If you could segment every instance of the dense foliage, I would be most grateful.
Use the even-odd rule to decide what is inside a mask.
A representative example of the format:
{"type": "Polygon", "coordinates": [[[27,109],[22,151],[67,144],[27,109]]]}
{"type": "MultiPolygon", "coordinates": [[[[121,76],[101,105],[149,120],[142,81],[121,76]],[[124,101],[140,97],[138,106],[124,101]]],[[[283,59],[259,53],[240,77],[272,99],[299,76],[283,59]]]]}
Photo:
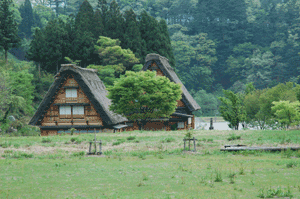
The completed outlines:
{"type": "Polygon", "coordinates": [[[156,72],[148,71],[144,71],[136,72],[127,71],[125,75],[115,82],[114,86],[108,88],[109,93],[108,98],[112,100],[112,104],[109,109],[115,112],[121,114],[126,117],[130,120],[137,121],[142,127],[145,121],[149,119],[166,118],[170,117],[171,114],[175,112],[177,105],[177,100],[180,100],[182,92],[181,90],[181,86],[172,82],[167,78],[162,76],[156,76],[156,72]]]}

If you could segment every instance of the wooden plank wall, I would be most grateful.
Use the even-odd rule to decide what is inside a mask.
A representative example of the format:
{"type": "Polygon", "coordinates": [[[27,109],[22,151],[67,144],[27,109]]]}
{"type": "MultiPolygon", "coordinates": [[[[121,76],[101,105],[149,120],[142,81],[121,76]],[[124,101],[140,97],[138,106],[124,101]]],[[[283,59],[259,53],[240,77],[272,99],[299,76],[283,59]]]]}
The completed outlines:
{"type": "Polygon", "coordinates": [[[95,109],[93,105],[85,94],[81,87],[78,84],[74,78],[70,76],[66,80],[62,85],[57,94],[54,101],[50,106],[44,115],[44,117],[41,123],[42,126],[71,125],[87,125],[87,120],[89,125],[103,125],[103,121],[100,115],[95,109]],[[59,106],[53,105],[57,103],[87,103],[90,105],[84,107],[85,109],[85,115],[73,115],[73,119],[71,115],[59,115],[59,106]],[[66,94],[64,86],[78,86],[77,93],[77,98],[66,98],[66,94]],[[57,125],[56,123],[55,121],[57,121],[57,125]]]}

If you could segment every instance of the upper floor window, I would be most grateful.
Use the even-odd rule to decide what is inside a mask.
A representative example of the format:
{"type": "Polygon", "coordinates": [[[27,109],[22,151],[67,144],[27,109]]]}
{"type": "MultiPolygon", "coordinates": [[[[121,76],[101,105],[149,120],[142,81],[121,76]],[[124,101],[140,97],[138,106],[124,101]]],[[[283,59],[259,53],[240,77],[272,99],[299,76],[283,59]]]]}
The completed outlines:
{"type": "Polygon", "coordinates": [[[71,115],[71,106],[60,106],[59,109],[59,114],[62,115],[71,115]]]}
{"type": "Polygon", "coordinates": [[[82,106],[74,106],[73,109],[73,115],[84,115],[84,107],[82,106]]]}
{"type": "Polygon", "coordinates": [[[72,98],[70,97],[74,98],[77,97],[77,89],[66,89],[66,98],[72,98]]]}

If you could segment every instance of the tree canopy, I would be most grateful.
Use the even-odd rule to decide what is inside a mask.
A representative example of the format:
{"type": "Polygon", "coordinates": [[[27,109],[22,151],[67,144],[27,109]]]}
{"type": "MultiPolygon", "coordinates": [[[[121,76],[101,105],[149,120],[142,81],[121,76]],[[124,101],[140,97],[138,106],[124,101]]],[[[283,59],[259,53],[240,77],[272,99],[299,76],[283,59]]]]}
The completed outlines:
{"type": "Polygon", "coordinates": [[[177,106],[177,100],[180,100],[182,92],[181,90],[181,86],[172,82],[167,78],[162,76],[156,76],[156,72],[146,71],[136,72],[127,71],[125,75],[120,78],[119,80],[114,83],[114,86],[108,88],[109,93],[108,98],[112,100],[112,105],[110,106],[110,110],[122,115],[133,121],[138,121],[142,125],[149,119],[160,119],[167,118],[173,113],[174,113],[177,106]]]}

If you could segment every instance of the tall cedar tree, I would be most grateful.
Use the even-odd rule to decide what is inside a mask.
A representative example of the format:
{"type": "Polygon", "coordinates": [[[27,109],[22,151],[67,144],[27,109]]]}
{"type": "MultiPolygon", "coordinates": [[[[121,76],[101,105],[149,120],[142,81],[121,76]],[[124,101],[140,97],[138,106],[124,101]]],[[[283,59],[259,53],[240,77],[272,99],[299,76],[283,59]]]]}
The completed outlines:
{"type": "Polygon", "coordinates": [[[88,1],[87,0],[83,0],[85,1],[81,4],[78,14],[76,15],[75,22],[76,30],[81,31],[87,31],[93,33],[94,31],[94,12],[92,7],[88,1]]]}
{"type": "Polygon", "coordinates": [[[44,56],[45,63],[43,67],[46,71],[51,72],[57,72],[61,63],[64,63],[64,57],[66,57],[67,56],[66,51],[66,42],[68,38],[67,32],[64,28],[64,23],[62,20],[58,19],[59,20],[55,20],[49,21],[46,27],[43,32],[45,36],[45,41],[44,45],[45,53],[45,58],[44,56]]]}
{"type": "Polygon", "coordinates": [[[124,28],[123,30],[124,23],[124,19],[122,14],[121,13],[120,8],[116,2],[117,1],[113,0],[110,5],[110,7],[108,13],[107,12],[108,20],[106,26],[106,30],[109,37],[113,39],[119,39],[121,42],[122,44],[124,33],[124,28]]]}
{"type": "Polygon", "coordinates": [[[128,49],[132,50],[135,55],[140,59],[142,58],[142,40],[140,31],[136,17],[136,16],[133,10],[132,9],[125,11],[124,17],[125,19],[124,41],[121,43],[123,49],[128,49]]]}
{"type": "Polygon", "coordinates": [[[159,23],[154,17],[148,15],[146,11],[144,10],[141,14],[139,23],[140,25],[140,30],[143,42],[144,40],[146,44],[146,50],[145,54],[142,54],[142,58],[143,57],[150,53],[157,53],[168,58],[169,59],[172,66],[176,65],[175,64],[175,61],[174,56],[172,50],[171,43],[167,27],[165,20],[161,20],[159,23]]]}
{"type": "Polygon", "coordinates": [[[175,67],[175,60],[174,55],[172,50],[171,41],[169,35],[168,28],[165,20],[163,19],[161,19],[159,23],[161,38],[162,38],[161,43],[160,54],[168,58],[170,62],[171,66],[175,67]]]}
{"type": "Polygon", "coordinates": [[[103,23],[100,10],[98,9],[96,9],[94,16],[94,37],[97,41],[99,38],[99,36],[103,35],[104,29],[103,23]]]}
{"type": "Polygon", "coordinates": [[[14,6],[12,0],[1,0],[0,3],[0,47],[4,48],[5,54],[5,60],[7,64],[7,58],[8,50],[19,45],[20,41],[20,39],[18,35],[18,25],[15,20],[13,11],[10,8],[10,6],[14,6]]]}
{"type": "Polygon", "coordinates": [[[78,31],[77,29],[75,39],[72,44],[73,48],[72,46],[73,56],[74,54],[73,60],[79,60],[81,61],[80,64],[81,67],[85,67],[91,63],[92,63],[93,58],[93,54],[95,50],[94,45],[94,39],[92,33],[88,31],[78,31]]]}
{"type": "Polygon", "coordinates": [[[107,31],[107,26],[106,28],[108,21],[107,23],[108,19],[108,8],[107,1],[105,0],[98,0],[98,3],[97,8],[99,9],[102,21],[103,27],[103,33],[102,31],[103,36],[108,36],[107,31]]]}
{"type": "Polygon", "coordinates": [[[24,4],[21,5],[19,9],[20,15],[21,13],[22,21],[19,26],[19,30],[20,32],[19,34],[21,38],[31,38],[32,33],[31,31],[31,27],[34,26],[34,21],[33,12],[30,0],[25,0],[24,4]]]}
{"type": "Polygon", "coordinates": [[[33,38],[30,44],[29,50],[26,55],[27,59],[34,61],[38,64],[39,78],[41,75],[41,65],[44,60],[45,54],[46,51],[42,48],[44,48],[45,40],[43,32],[40,29],[36,28],[34,33],[33,38]]]}
{"type": "Polygon", "coordinates": [[[141,14],[139,22],[141,35],[146,48],[142,55],[142,57],[146,57],[147,54],[152,53],[159,53],[160,43],[161,42],[160,38],[161,34],[160,36],[159,26],[158,23],[154,17],[149,16],[145,10],[143,10],[141,14]]]}

